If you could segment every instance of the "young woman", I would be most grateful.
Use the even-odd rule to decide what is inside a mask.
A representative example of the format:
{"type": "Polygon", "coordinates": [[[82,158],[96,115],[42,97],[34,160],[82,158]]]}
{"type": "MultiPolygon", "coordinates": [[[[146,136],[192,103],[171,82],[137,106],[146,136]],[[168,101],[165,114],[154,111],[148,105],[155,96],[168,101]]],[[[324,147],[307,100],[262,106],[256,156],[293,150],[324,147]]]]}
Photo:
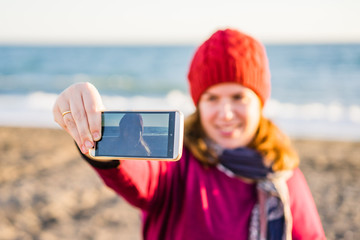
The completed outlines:
{"type": "Polygon", "coordinates": [[[298,166],[299,160],[288,139],[273,123],[264,117],[262,113],[263,107],[270,95],[270,77],[266,53],[263,45],[250,36],[232,29],[226,29],[215,33],[197,49],[191,64],[188,76],[190,92],[197,110],[187,118],[185,125],[185,145],[182,158],[177,162],[135,161],[120,161],[98,162],[88,158],[86,154],[100,136],[101,121],[99,111],[103,108],[100,96],[95,87],[88,83],[82,83],[71,86],[60,95],[54,106],[54,118],[76,141],[84,157],[94,168],[106,184],[133,205],[141,209],[143,222],[143,239],[314,239],[325,239],[324,232],[309,188],[298,166]]]}

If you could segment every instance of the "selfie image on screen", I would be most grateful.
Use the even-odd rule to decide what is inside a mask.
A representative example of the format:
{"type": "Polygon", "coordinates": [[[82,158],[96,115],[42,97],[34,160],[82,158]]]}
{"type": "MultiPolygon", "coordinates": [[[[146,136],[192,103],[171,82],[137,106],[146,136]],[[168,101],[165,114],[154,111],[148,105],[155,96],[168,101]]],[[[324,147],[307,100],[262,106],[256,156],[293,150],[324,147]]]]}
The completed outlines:
{"type": "Polygon", "coordinates": [[[171,155],[171,149],[169,152],[169,147],[172,143],[169,140],[169,123],[171,114],[167,113],[150,113],[146,112],[142,113],[126,112],[104,112],[102,115],[102,139],[97,143],[96,150],[96,155],[107,156],[142,157],[147,157],[151,158],[160,157],[167,157],[171,155]]]}

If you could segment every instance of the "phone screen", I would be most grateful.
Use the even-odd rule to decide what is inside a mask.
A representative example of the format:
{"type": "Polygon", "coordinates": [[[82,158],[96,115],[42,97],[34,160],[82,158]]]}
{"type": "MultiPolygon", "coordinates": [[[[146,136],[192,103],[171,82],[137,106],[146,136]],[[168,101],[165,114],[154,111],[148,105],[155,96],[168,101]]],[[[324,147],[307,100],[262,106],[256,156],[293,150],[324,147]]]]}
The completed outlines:
{"type": "Polygon", "coordinates": [[[175,112],[110,112],[102,112],[102,139],[96,143],[95,150],[95,156],[114,157],[149,158],[172,158],[174,149],[175,114],[175,112]]]}

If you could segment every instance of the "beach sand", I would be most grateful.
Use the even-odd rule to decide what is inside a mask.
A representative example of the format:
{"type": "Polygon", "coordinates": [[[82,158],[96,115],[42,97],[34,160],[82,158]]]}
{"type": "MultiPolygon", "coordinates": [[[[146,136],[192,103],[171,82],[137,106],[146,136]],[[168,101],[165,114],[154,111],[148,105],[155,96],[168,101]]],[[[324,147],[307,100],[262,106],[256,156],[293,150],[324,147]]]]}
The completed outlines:
{"type": "MultiPolygon", "coordinates": [[[[80,158],[73,141],[64,131],[57,129],[27,128],[18,128],[0,127],[0,134],[0,236],[0,240],[24,239],[41,239],[45,240],[62,239],[141,239],[140,220],[139,212],[104,186],[93,170],[80,158]]],[[[307,180],[314,197],[328,239],[360,239],[360,142],[345,142],[310,140],[297,140],[293,141],[296,148],[301,158],[301,168],[307,180]]]]}

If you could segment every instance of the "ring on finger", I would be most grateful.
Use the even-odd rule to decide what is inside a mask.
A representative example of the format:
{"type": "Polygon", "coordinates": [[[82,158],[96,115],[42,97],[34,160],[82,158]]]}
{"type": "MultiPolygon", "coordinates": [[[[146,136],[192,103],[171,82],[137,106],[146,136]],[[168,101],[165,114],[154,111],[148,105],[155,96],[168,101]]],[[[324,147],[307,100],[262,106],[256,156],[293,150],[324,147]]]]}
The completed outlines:
{"type": "Polygon", "coordinates": [[[71,113],[71,111],[66,111],[62,113],[62,117],[63,117],[67,114],[71,113]]]}

